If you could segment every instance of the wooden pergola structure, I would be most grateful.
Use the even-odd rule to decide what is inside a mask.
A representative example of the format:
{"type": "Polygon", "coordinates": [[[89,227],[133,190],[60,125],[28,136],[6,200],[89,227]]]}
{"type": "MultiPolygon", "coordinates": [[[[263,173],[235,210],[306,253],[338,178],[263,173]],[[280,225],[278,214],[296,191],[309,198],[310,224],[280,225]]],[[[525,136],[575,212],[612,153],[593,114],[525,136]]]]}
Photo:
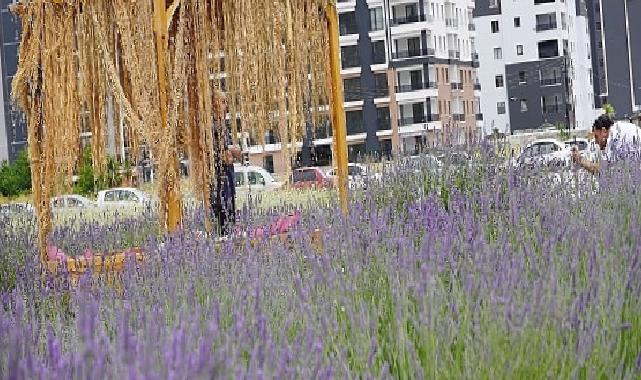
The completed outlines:
{"type": "Polygon", "coordinates": [[[163,226],[169,233],[177,230],[181,223],[181,196],[178,165],[178,149],[189,152],[192,176],[203,202],[208,202],[211,178],[216,175],[215,156],[224,149],[227,121],[234,135],[241,129],[257,136],[276,123],[283,142],[282,149],[292,154],[307,121],[321,122],[323,105],[330,103],[341,209],[347,213],[347,146],[342,81],[340,72],[338,17],[334,0],[22,0],[12,10],[21,17],[23,30],[18,71],[13,82],[13,98],[26,113],[35,205],[38,217],[38,243],[44,263],[51,226],[49,199],[69,188],[79,157],[80,119],[88,113],[91,123],[94,166],[100,171],[104,166],[106,104],[110,104],[114,115],[127,125],[130,138],[144,141],[150,148],[159,172],[157,187],[163,226]],[[225,60],[228,97],[215,79],[223,71],[221,59],[225,60]],[[238,126],[237,117],[244,122],[238,126]]]}

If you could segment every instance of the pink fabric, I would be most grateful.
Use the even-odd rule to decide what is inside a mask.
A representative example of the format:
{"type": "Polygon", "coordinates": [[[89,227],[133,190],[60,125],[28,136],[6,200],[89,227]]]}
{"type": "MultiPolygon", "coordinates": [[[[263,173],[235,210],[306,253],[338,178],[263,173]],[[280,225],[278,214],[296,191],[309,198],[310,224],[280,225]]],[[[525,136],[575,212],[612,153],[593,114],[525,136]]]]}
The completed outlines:
{"type": "Polygon", "coordinates": [[[299,223],[301,218],[300,213],[296,212],[294,214],[278,218],[277,220],[269,225],[257,228],[251,231],[249,235],[253,238],[261,238],[284,234],[289,232],[292,229],[299,223]]]}
{"type": "Polygon", "coordinates": [[[51,245],[47,246],[47,256],[49,260],[65,261],[66,260],[66,256],[64,252],[55,246],[51,245]]]}

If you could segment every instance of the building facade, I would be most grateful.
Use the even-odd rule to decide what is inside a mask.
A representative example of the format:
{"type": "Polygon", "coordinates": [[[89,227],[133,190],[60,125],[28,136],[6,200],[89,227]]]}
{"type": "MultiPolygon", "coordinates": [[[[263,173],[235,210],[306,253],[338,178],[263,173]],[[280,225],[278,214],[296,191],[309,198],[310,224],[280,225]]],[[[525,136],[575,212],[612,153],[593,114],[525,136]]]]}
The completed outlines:
{"type": "Polygon", "coordinates": [[[587,9],[583,0],[526,0],[520,1],[494,0],[476,0],[475,21],[477,32],[477,44],[481,68],[479,76],[483,92],[482,110],[484,117],[484,134],[497,130],[504,133],[517,133],[523,130],[534,130],[542,127],[561,124],[569,129],[589,129],[595,116],[591,47],[588,29],[587,9]]]}
{"type": "MultiPolygon", "coordinates": [[[[474,0],[339,0],[337,4],[339,14],[341,57],[350,162],[356,161],[360,156],[373,153],[387,155],[394,153],[414,154],[426,144],[435,142],[441,136],[447,136],[451,143],[460,143],[478,137],[480,113],[480,86],[476,72],[478,62],[475,50],[475,28],[473,22],[474,0]]],[[[329,125],[311,132],[306,140],[298,146],[301,150],[297,165],[331,166],[332,144],[331,129],[329,125]]],[[[266,145],[256,144],[248,148],[250,163],[278,173],[285,169],[277,136],[265,136],[266,145]]]]}
{"type": "Polygon", "coordinates": [[[586,0],[589,29],[592,42],[592,58],[595,99],[596,106],[599,108],[606,103],[613,104],[618,118],[629,118],[636,112],[641,111],[641,25],[639,21],[641,17],[641,0],[586,0]]]}
{"type": "Polygon", "coordinates": [[[0,161],[7,160],[12,160],[16,156],[18,152],[26,146],[27,138],[27,134],[26,121],[23,114],[11,103],[11,87],[12,79],[16,72],[18,60],[18,49],[20,41],[20,30],[21,28],[19,18],[9,11],[9,6],[17,1],[14,0],[0,0],[0,83],[2,90],[0,93],[0,128],[0,161]]]}

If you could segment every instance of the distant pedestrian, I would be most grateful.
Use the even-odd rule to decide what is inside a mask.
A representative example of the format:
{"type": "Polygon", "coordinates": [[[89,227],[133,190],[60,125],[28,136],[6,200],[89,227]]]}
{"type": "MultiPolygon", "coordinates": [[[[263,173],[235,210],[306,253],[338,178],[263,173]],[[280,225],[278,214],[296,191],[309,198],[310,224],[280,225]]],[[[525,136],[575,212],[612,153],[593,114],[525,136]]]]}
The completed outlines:
{"type": "Polygon", "coordinates": [[[236,219],[236,197],[235,180],[234,159],[240,159],[242,156],[240,147],[233,145],[229,139],[221,157],[217,154],[216,165],[216,177],[213,182],[213,189],[211,199],[212,216],[216,219],[214,222],[218,225],[220,234],[224,236],[230,234],[235,223],[236,219]]]}

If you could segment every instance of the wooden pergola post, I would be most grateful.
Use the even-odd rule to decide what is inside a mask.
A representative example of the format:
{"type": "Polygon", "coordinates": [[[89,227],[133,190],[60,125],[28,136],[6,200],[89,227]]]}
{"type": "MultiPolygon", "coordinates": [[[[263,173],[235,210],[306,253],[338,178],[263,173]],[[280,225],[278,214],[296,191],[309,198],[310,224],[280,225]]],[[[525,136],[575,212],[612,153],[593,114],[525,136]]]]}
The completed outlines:
{"type": "MultiPolygon", "coordinates": [[[[154,0],[154,26],[156,41],[156,61],[158,76],[159,102],[159,108],[161,121],[163,128],[171,128],[168,124],[168,107],[169,107],[167,90],[168,86],[167,79],[167,65],[168,35],[169,24],[174,12],[179,4],[179,0],[174,1],[168,8],[166,0],[154,0]]],[[[178,158],[176,147],[174,146],[169,149],[172,168],[167,168],[167,172],[161,173],[160,181],[165,190],[165,203],[167,207],[166,220],[166,225],[167,231],[171,233],[176,231],[181,224],[181,199],[177,188],[179,180],[179,174],[176,167],[178,158]]],[[[175,139],[170,140],[175,146],[175,139]]]]}
{"type": "Polygon", "coordinates": [[[343,101],[343,84],[341,74],[341,70],[338,17],[336,8],[334,4],[330,3],[326,7],[325,11],[327,19],[329,42],[331,81],[331,90],[332,124],[337,167],[338,185],[340,206],[343,213],[347,215],[348,209],[348,162],[347,139],[346,120],[343,101]]]}

